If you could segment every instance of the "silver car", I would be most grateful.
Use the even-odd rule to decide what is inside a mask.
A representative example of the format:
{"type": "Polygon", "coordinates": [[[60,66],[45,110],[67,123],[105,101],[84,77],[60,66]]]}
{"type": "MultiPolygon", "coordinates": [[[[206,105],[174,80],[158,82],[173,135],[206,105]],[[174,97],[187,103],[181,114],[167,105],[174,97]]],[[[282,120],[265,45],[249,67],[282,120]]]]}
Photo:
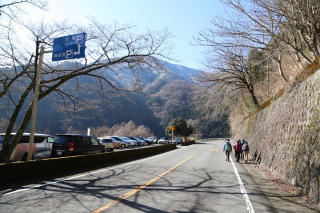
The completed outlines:
{"type": "Polygon", "coordinates": [[[163,137],[159,139],[158,142],[160,144],[168,144],[169,141],[168,141],[166,137],[163,137]]]}
{"type": "Polygon", "coordinates": [[[109,151],[113,151],[114,149],[115,148],[113,142],[114,144],[114,139],[110,138],[104,138],[98,137],[98,140],[104,145],[105,149],[105,150],[109,151]]]}
{"type": "Polygon", "coordinates": [[[122,139],[127,143],[129,147],[132,147],[137,146],[137,142],[133,140],[129,139],[131,138],[120,136],[122,137],[118,137],[122,139]]]}

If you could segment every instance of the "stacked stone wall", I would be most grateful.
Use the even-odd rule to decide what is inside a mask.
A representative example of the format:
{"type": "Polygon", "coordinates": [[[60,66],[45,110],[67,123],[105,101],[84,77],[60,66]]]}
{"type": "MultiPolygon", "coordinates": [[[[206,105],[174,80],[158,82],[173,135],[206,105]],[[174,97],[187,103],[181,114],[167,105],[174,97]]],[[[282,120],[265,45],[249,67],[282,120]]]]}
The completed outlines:
{"type": "Polygon", "coordinates": [[[304,193],[309,195],[319,202],[320,198],[319,192],[320,182],[320,123],[320,70],[304,81],[297,81],[287,89],[281,97],[271,102],[269,106],[249,116],[243,120],[238,122],[237,126],[242,129],[233,129],[234,140],[243,138],[248,139],[252,156],[255,151],[262,154],[261,163],[291,183],[302,187],[304,193]]]}

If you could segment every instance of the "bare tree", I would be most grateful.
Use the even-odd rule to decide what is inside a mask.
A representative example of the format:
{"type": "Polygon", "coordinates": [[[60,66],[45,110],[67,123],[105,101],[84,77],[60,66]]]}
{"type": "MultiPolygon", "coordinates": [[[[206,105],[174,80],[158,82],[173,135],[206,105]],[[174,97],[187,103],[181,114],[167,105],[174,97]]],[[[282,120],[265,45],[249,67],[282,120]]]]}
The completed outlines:
{"type": "Polygon", "coordinates": [[[135,131],[137,128],[136,124],[132,121],[127,122],[129,123],[122,123],[120,128],[118,128],[116,132],[113,134],[120,136],[133,136],[135,131]]]}
{"type": "Polygon", "coordinates": [[[18,12],[23,12],[23,6],[28,5],[28,4],[32,6],[40,8],[44,8],[46,5],[46,1],[44,0],[5,0],[0,2],[0,15],[4,15],[12,19],[15,18],[18,12]]]}
{"type": "MultiPolygon", "coordinates": [[[[288,77],[285,75],[283,67],[283,56],[286,55],[294,56],[293,61],[299,64],[304,64],[309,63],[319,56],[320,25],[318,21],[320,17],[320,3],[316,0],[250,0],[246,1],[234,0],[222,0],[232,11],[233,16],[228,18],[218,18],[211,22],[212,26],[208,31],[199,33],[198,41],[201,45],[214,47],[227,48],[257,48],[269,54],[268,58],[272,59],[277,65],[280,77],[284,82],[288,82],[288,77]]],[[[216,49],[214,48],[209,52],[213,53],[216,49]]]]}
{"type": "Polygon", "coordinates": [[[99,126],[101,127],[91,128],[92,135],[98,137],[112,135],[111,133],[110,135],[111,128],[110,128],[107,126],[99,126]]]}
{"type": "Polygon", "coordinates": [[[149,137],[147,136],[153,135],[152,131],[148,128],[143,125],[139,125],[141,126],[138,126],[134,133],[135,136],[142,137],[149,137]]]}
{"type": "Polygon", "coordinates": [[[255,66],[252,66],[249,59],[249,54],[245,48],[224,48],[226,47],[217,49],[216,54],[216,58],[210,61],[207,66],[211,69],[215,71],[214,73],[203,73],[202,78],[199,80],[204,83],[209,83],[209,86],[215,86],[218,90],[219,86],[223,91],[228,91],[229,97],[233,97],[243,93],[248,93],[252,100],[254,105],[257,107],[259,106],[259,102],[256,94],[256,90],[255,86],[259,79],[258,75],[259,71],[255,70],[255,66]]]}
{"type": "Polygon", "coordinates": [[[152,134],[151,130],[143,125],[138,126],[132,121],[127,122],[129,123],[124,123],[124,122],[119,125],[120,124],[117,124],[110,128],[106,126],[96,127],[98,128],[92,128],[92,134],[96,136],[109,136],[113,135],[122,136],[133,136],[146,137],[152,135],[152,134]]]}
{"type": "MultiPolygon", "coordinates": [[[[221,0],[231,11],[232,16],[225,18],[217,18],[211,22],[212,26],[208,30],[199,33],[196,40],[199,45],[206,47],[208,58],[208,67],[214,70],[216,73],[209,76],[205,76],[205,80],[219,85],[232,87],[231,91],[239,90],[241,96],[248,92],[255,105],[259,106],[259,99],[257,96],[257,89],[264,94],[268,93],[257,86],[257,82],[262,80],[271,67],[277,68],[279,72],[279,76],[286,85],[292,77],[289,72],[285,73],[284,67],[287,58],[291,56],[291,61],[300,67],[315,60],[319,55],[320,23],[319,25],[320,13],[320,2],[316,0],[250,0],[246,1],[234,0],[221,0]],[[251,60],[252,52],[257,52],[261,55],[254,60],[251,60]],[[278,66],[265,66],[265,64],[272,64],[271,61],[278,66]]],[[[269,81],[268,83],[268,92],[269,90],[269,81]]]]}
{"type": "MultiPolygon", "coordinates": [[[[66,33],[73,34],[80,32],[87,32],[86,45],[86,58],[77,60],[72,63],[60,62],[50,63],[51,57],[47,55],[44,59],[39,100],[53,94],[59,96],[64,103],[71,102],[75,109],[81,99],[71,92],[73,88],[69,88],[62,86],[67,82],[73,82],[75,87],[77,87],[79,78],[85,77],[94,79],[96,82],[95,87],[103,90],[134,91],[136,88],[129,87],[114,80],[111,76],[115,76],[124,70],[129,70],[137,76],[139,71],[149,67],[159,71],[166,71],[159,58],[167,58],[167,40],[169,36],[168,32],[149,32],[142,34],[135,34],[132,26],[121,26],[117,24],[112,26],[108,26],[92,21],[89,27],[68,26],[57,24],[53,26],[46,25],[35,28],[28,28],[38,44],[42,45],[47,49],[52,49],[52,39],[66,33]]],[[[0,75],[2,98],[7,98],[12,106],[11,114],[4,139],[3,148],[0,153],[0,158],[5,161],[9,160],[11,154],[23,133],[26,129],[31,117],[32,105],[30,101],[35,83],[35,77],[34,72],[37,62],[37,58],[38,52],[33,53],[28,49],[20,47],[24,46],[18,43],[13,29],[8,28],[6,39],[6,44],[0,47],[0,52],[1,62],[7,65],[6,70],[1,69],[0,75]],[[10,144],[9,142],[10,134],[16,126],[17,131],[10,144]],[[17,119],[19,114],[23,114],[23,118],[19,125],[17,119]]]]}

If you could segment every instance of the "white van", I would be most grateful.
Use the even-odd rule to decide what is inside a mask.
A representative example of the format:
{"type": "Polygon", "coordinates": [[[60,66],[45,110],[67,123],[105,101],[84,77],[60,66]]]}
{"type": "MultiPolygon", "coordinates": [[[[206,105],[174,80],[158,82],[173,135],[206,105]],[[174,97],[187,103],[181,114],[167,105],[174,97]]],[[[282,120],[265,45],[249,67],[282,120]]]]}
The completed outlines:
{"type": "MultiPolygon", "coordinates": [[[[32,157],[34,159],[40,159],[49,158],[51,154],[52,145],[54,141],[54,137],[50,135],[45,134],[41,134],[35,133],[34,138],[33,150],[32,157]]],[[[12,153],[10,157],[10,160],[15,161],[23,161],[27,160],[27,157],[29,149],[29,141],[30,133],[23,133],[23,135],[19,142],[12,153]]],[[[0,149],[2,149],[2,144],[4,139],[5,133],[0,133],[0,149]]],[[[11,133],[11,137],[12,137],[16,134],[15,133],[11,133]]]]}

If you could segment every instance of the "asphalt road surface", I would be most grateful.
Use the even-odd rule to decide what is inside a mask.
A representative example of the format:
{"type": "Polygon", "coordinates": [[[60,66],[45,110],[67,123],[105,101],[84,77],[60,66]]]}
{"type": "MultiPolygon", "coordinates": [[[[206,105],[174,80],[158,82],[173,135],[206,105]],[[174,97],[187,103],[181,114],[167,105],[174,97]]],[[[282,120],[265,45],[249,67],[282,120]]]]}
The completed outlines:
{"type": "Polygon", "coordinates": [[[255,212],[276,212],[269,201],[259,189],[242,165],[235,162],[227,162],[222,151],[223,141],[213,141],[179,148],[169,152],[140,160],[119,165],[46,182],[44,185],[29,185],[15,191],[3,192],[0,196],[0,213],[10,212],[33,213],[42,212],[117,212],[121,213],[134,212],[212,212],[226,212],[230,213],[255,212]]]}

